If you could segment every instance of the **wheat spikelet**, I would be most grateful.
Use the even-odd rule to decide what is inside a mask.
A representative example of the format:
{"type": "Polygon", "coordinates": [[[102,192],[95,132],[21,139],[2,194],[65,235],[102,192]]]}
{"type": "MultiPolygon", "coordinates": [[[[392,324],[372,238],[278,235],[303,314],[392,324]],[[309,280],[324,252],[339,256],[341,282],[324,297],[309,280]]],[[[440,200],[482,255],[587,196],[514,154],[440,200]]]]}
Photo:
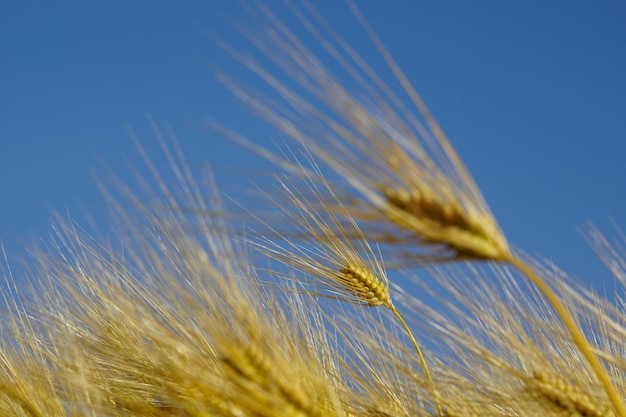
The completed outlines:
{"type": "Polygon", "coordinates": [[[567,381],[560,377],[539,371],[533,371],[533,381],[529,385],[530,389],[534,390],[548,401],[552,403],[558,408],[562,409],[563,415],[587,417],[614,417],[615,415],[608,404],[600,404],[587,394],[577,389],[567,381]]]}
{"type": "Polygon", "coordinates": [[[350,265],[341,268],[337,273],[338,282],[353,292],[356,297],[368,306],[384,306],[391,309],[391,303],[387,286],[369,271],[358,266],[350,265]]]}
{"type": "Polygon", "coordinates": [[[488,259],[499,260],[507,252],[503,249],[507,246],[504,240],[497,241],[500,237],[493,221],[483,213],[469,213],[453,199],[447,198],[442,199],[438,195],[443,187],[437,192],[430,189],[416,189],[410,190],[381,187],[381,191],[388,202],[390,206],[384,209],[385,215],[389,220],[403,229],[410,230],[420,230],[425,243],[436,245],[445,244],[456,251],[456,258],[479,259],[483,258],[488,259]]]}
{"type": "Polygon", "coordinates": [[[243,398],[252,398],[256,401],[246,408],[256,415],[282,415],[286,416],[297,415],[316,417],[327,415],[327,411],[317,408],[309,394],[299,386],[298,375],[286,375],[280,364],[273,362],[260,348],[263,343],[255,343],[224,346],[224,352],[220,360],[225,371],[225,376],[235,389],[231,401],[237,401],[244,404],[243,398]]]}

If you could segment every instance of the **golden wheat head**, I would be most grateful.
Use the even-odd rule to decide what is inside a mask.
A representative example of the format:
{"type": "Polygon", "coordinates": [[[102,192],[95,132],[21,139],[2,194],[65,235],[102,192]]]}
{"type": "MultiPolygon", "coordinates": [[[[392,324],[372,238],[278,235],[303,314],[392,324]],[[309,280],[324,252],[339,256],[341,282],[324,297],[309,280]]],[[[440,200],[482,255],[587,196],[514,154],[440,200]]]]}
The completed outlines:
{"type": "MultiPolygon", "coordinates": [[[[242,30],[249,40],[286,76],[286,80],[221,41],[217,42],[275,90],[282,102],[276,102],[242,87],[222,73],[220,78],[244,101],[294,143],[301,145],[340,177],[342,182],[333,183],[336,192],[343,191],[341,203],[357,221],[361,221],[369,238],[392,245],[391,257],[404,249],[425,260],[468,259],[504,260],[509,254],[508,244],[470,176],[446,138],[417,95],[381,44],[366,27],[390,67],[421,114],[423,122],[409,114],[404,104],[358,55],[312,10],[310,16],[293,6],[295,20],[301,22],[322,45],[330,60],[352,78],[363,94],[358,95],[348,89],[327,68],[319,57],[313,55],[291,30],[260,4],[255,11],[266,19],[259,33],[242,30]],[[316,25],[329,31],[323,34],[316,25]]],[[[267,156],[292,170],[294,165],[275,156],[267,156]]],[[[228,131],[229,135],[255,148],[251,143],[228,131]]],[[[326,204],[332,209],[334,199],[330,196],[326,204]]],[[[344,208],[335,206],[338,213],[344,208]]]]}

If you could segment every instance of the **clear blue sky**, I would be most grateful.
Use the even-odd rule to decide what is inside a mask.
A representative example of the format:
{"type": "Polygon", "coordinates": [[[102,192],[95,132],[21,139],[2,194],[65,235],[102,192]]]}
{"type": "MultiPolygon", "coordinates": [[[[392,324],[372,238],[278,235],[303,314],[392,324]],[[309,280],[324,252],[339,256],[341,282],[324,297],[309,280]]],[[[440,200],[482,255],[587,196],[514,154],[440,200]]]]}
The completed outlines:
{"type": "MultiPolygon", "coordinates": [[[[543,254],[568,271],[590,280],[607,277],[577,230],[590,219],[609,232],[611,217],[626,229],[626,3],[620,0],[500,1],[364,0],[356,2],[425,100],[468,165],[509,239],[526,250],[543,254]]],[[[256,168],[259,159],[208,132],[202,121],[208,116],[243,131],[252,139],[266,144],[276,132],[263,126],[214,79],[208,61],[229,70],[234,65],[199,31],[203,28],[227,40],[236,34],[219,14],[238,20],[244,15],[237,1],[124,1],[92,2],[76,1],[5,0],[0,5],[0,239],[13,256],[23,253],[22,246],[49,232],[52,211],[68,212],[80,219],[86,211],[102,228],[106,223],[99,193],[94,187],[93,172],[101,172],[104,164],[130,180],[127,162],[139,164],[139,157],[124,127],[129,125],[165,172],[166,167],[145,115],[173,128],[192,168],[199,171],[207,162],[217,169],[256,168]]],[[[365,57],[380,66],[382,62],[341,0],[322,0],[314,4],[365,57]]],[[[282,2],[268,1],[281,15],[282,2]]],[[[237,186],[238,177],[224,187],[237,186]]]]}

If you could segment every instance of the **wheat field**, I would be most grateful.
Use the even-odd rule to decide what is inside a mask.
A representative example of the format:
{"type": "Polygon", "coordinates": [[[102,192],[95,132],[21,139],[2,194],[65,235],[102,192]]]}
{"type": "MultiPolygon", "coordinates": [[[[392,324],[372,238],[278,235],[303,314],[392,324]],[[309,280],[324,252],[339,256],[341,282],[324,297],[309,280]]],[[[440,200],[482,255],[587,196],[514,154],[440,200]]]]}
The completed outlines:
{"type": "MultiPolygon", "coordinates": [[[[117,178],[102,188],[103,200],[111,209],[111,238],[100,238],[71,220],[59,219],[54,226],[54,237],[34,249],[25,273],[27,288],[5,292],[0,351],[0,416],[89,416],[290,417],[295,416],[436,417],[529,416],[626,417],[626,326],[622,297],[605,298],[542,258],[530,255],[507,238],[462,159],[405,74],[354,4],[349,6],[402,91],[398,94],[307,2],[287,5],[293,17],[317,43],[314,53],[274,12],[259,2],[248,5],[257,27],[236,27],[261,59],[241,52],[227,39],[208,37],[233,60],[273,91],[273,97],[254,90],[216,65],[214,75],[234,96],[282,135],[277,149],[268,149],[218,119],[208,122],[212,131],[272,163],[275,170],[267,175],[272,187],[258,185],[239,201],[236,195],[225,199],[210,171],[200,179],[190,169],[173,133],[150,122],[171,169],[160,173],[139,145],[148,175],[132,183],[117,178]]],[[[589,242],[622,289],[626,282],[626,254],[593,226],[586,230],[589,242]]],[[[7,258],[2,272],[11,289],[18,286],[7,258]]]]}

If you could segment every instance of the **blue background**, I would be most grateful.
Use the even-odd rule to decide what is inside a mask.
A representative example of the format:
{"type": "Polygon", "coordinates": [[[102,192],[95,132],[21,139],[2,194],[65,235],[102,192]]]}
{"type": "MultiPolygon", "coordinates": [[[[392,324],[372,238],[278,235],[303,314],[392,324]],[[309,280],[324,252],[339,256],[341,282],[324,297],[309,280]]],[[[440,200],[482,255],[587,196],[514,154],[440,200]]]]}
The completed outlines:
{"type": "MultiPolygon", "coordinates": [[[[464,159],[509,239],[530,253],[543,255],[564,269],[603,288],[610,279],[582,238],[580,230],[590,220],[612,236],[611,219],[626,228],[626,46],[626,4],[618,0],[578,1],[430,1],[396,0],[392,2],[365,0],[356,3],[416,87],[464,159]]],[[[68,213],[79,220],[90,218],[98,227],[106,228],[107,218],[93,177],[102,177],[106,165],[122,178],[132,181],[130,166],[142,164],[126,129],[132,129],[160,169],[167,172],[167,165],[150,128],[148,113],[161,126],[171,125],[192,169],[199,171],[210,163],[226,191],[248,184],[245,172],[269,168],[259,158],[209,131],[204,123],[207,116],[244,133],[262,145],[278,133],[255,119],[214,77],[209,62],[254,84],[252,80],[201,32],[205,30],[240,45],[224,15],[238,22],[245,15],[238,1],[162,1],[56,2],[0,1],[0,237],[11,262],[24,254],[24,248],[49,232],[52,212],[68,213]]],[[[314,3],[331,24],[378,69],[385,65],[343,2],[326,0],[314,3]]],[[[265,3],[283,17],[284,3],[272,1],[265,3]]]]}

